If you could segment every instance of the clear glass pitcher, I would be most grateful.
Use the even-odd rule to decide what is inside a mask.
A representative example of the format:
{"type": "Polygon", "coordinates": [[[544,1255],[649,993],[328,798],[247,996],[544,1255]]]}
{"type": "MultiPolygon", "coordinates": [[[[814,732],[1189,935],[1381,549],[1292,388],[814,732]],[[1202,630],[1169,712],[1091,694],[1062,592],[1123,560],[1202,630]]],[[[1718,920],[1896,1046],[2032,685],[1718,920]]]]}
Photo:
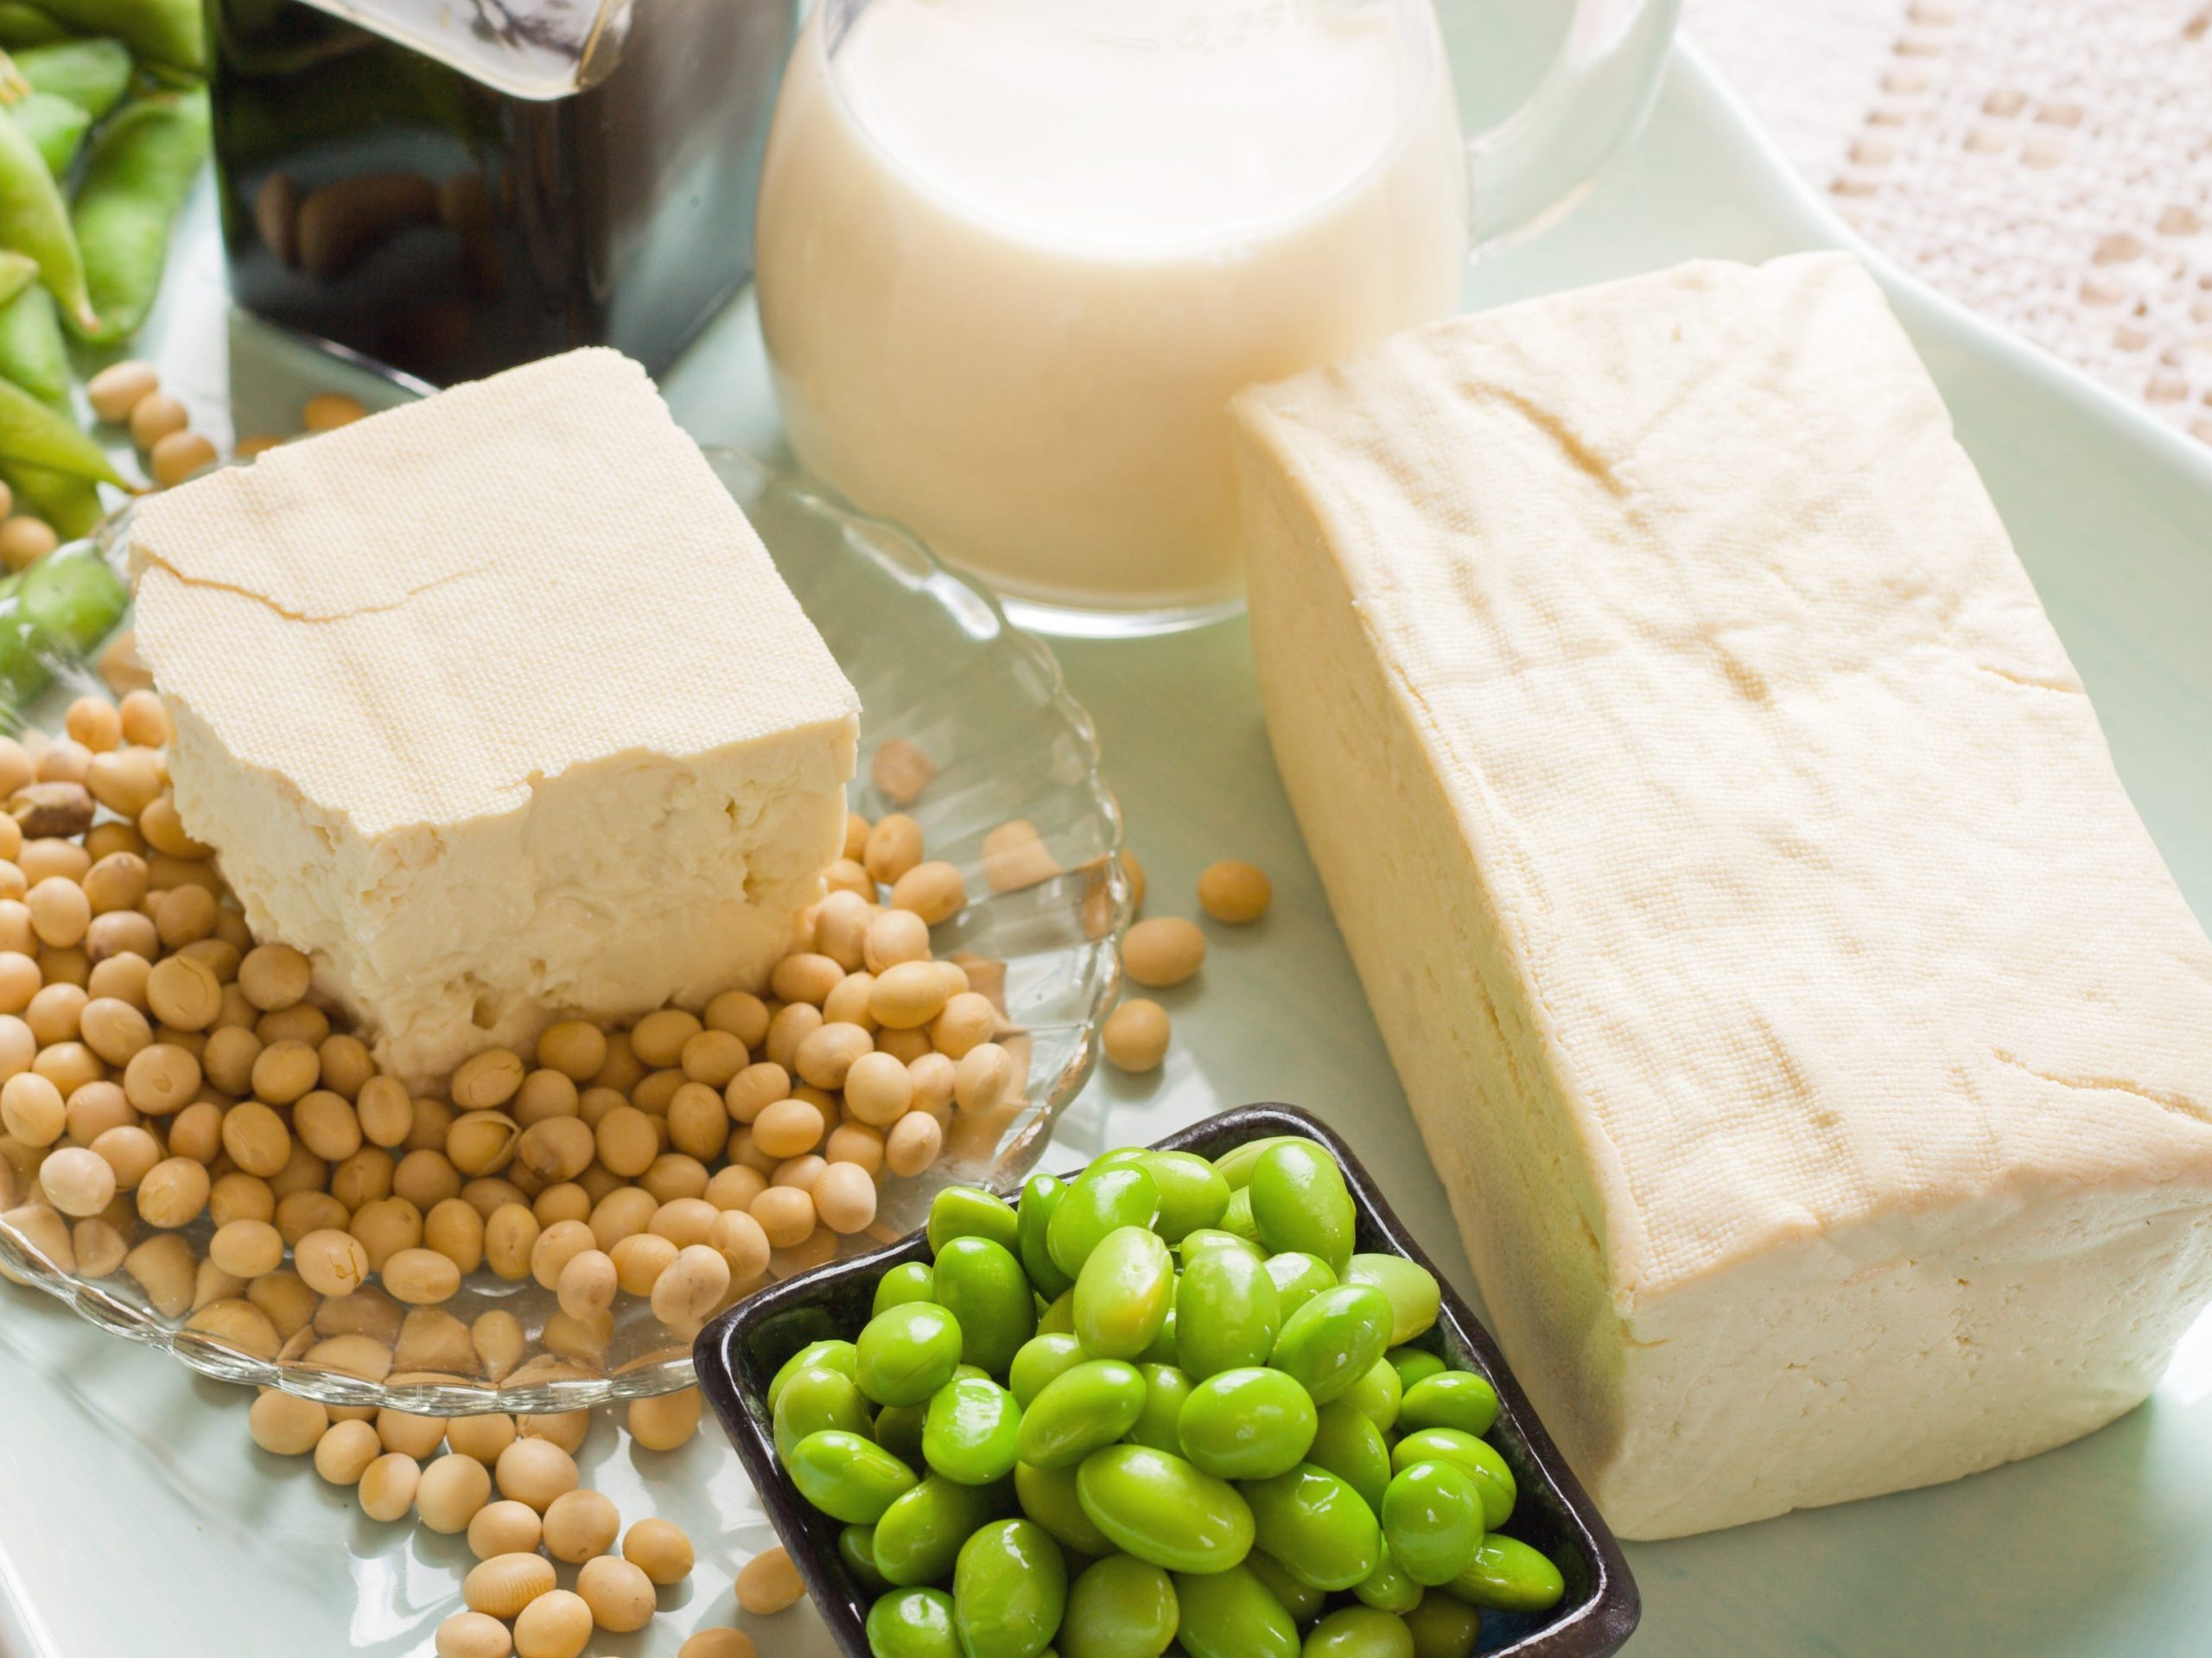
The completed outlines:
{"type": "Polygon", "coordinates": [[[823,0],[798,40],[770,134],[757,226],[758,283],[764,328],[788,437],[804,465],[999,587],[1032,623],[1061,632],[1141,632],[1211,619],[1242,602],[1224,401],[1243,385],[1282,377],[1456,309],[1470,248],[1526,232],[1572,198],[1649,110],[1680,0],[1580,0],[1560,56],[1522,109],[1490,131],[1465,135],[1431,0],[823,0]]]}

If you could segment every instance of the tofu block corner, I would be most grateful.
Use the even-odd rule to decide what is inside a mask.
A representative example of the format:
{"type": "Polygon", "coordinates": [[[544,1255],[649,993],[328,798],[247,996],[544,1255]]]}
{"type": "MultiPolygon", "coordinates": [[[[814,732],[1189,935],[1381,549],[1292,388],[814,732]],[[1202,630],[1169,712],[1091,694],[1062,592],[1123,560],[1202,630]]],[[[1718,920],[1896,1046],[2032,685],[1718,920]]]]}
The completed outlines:
{"type": "Polygon", "coordinates": [[[138,645],[176,722],[170,763],[177,808],[191,833],[214,847],[253,931],[308,952],[319,988],[359,1019],[379,1060],[412,1086],[429,1086],[483,1047],[524,1045],[563,1013],[618,1018],[763,982],[841,845],[859,701],[743,515],[635,363],[596,348],[550,359],[390,411],[147,499],[131,520],[138,645]]]}

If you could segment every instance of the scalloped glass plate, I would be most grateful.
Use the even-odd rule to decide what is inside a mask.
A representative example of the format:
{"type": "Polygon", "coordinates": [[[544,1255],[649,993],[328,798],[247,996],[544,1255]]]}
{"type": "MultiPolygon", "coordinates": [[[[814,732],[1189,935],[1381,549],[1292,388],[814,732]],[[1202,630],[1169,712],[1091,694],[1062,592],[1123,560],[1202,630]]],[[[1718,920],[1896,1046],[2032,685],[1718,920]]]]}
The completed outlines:
{"type": "MultiPolygon", "coordinates": [[[[854,808],[871,818],[901,809],[918,821],[931,857],[955,863],[969,883],[969,904],[931,931],[934,953],[967,965],[973,983],[1001,1001],[1021,1083],[995,1111],[954,1115],[941,1160],[922,1176],[885,1182],[875,1224],[847,1240],[826,1231],[771,1262],[770,1281],[890,1241],[920,1223],[934,1191],[956,1182],[1011,1190],[1028,1172],[1094,1062],[1099,1026],[1118,987],[1118,940],[1130,908],[1117,805],[1099,777],[1097,738],[1045,645],[1011,624],[991,595],[942,565],[908,534],[734,450],[707,449],[708,458],[764,539],[776,564],[861,696],[861,773],[852,791],[854,808]],[[1033,827],[1009,849],[992,831],[1014,822],[1033,827]]],[[[461,1375],[456,1358],[474,1359],[450,1324],[426,1319],[412,1338],[403,1330],[391,1375],[379,1381],[304,1362],[302,1331],[271,1362],[160,1315],[125,1273],[92,1281],[63,1272],[18,1233],[0,1223],[0,1263],[102,1327],[168,1350],[189,1368],[229,1381],[275,1386],[338,1405],[383,1405],[433,1413],[563,1409],[672,1390],[693,1382],[689,1333],[663,1326],[640,1298],[621,1297],[603,1363],[539,1357],[499,1383],[461,1375]]],[[[442,1309],[464,1324],[494,1308],[515,1313],[538,1352],[537,1337],[556,1303],[535,1280],[511,1283],[480,1267],[442,1309]]],[[[46,654],[55,683],[29,711],[30,723],[54,729],[68,699],[101,683],[86,660],[46,654]]],[[[205,1216],[184,1236],[202,1252],[211,1227],[205,1216]]],[[[118,518],[102,534],[111,562],[119,556],[118,518]]],[[[401,1312],[395,1304],[372,1312],[386,1332],[401,1312]]]]}

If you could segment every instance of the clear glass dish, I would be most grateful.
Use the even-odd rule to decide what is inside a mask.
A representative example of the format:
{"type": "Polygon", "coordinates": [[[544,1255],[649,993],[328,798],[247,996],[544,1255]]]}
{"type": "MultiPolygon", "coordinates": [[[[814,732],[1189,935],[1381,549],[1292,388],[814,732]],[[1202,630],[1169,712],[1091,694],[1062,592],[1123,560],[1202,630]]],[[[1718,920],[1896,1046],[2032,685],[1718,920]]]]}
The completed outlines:
{"type": "MultiPolygon", "coordinates": [[[[910,535],[733,450],[707,454],[861,696],[863,709],[854,808],[871,818],[901,809],[918,821],[931,856],[958,866],[972,896],[967,907],[931,931],[934,954],[968,964],[973,982],[1001,999],[1021,1082],[993,1112],[954,1115],[942,1159],[921,1177],[887,1181],[874,1225],[846,1240],[827,1231],[772,1260],[767,1282],[879,1247],[918,1225],[935,1191],[952,1183],[1011,1189],[1029,1172],[1095,1060],[1098,1030],[1119,984],[1118,941],[1130,908],[1117,805],[1100,778],[1098,743],[1088,716],[1067,695],[1058,664],[1044,645],[1011,624],[993,596],[941,564],[910,535]],[[1029,836],[986,838],[1011,822],[1034,827],[1029,836]]],[[[98,1326],[166,1350],[188,1367],[226,1380],[282,1388],[333,1404],[385,1406],[437,1414],[566,1409],[676,1389],[693,1382],[690,1334],[661,1325],[642,1298],[620,1297],[613,1336],[600,1364],[543,1355],[537,1340],[556,1299],[532,1280],[512,1284],[480,1267],[442,1309],[463,1324],[498,1308],[520,1318],[535,1353],[502,1384],[460,1373],[467,1344],[399,1331],[392,1374],[378,1380],[304,1361],[305,1337],[340,1333],[366,1316],[384,1336],[406,1309],[365,1301],[297,1334],[270,1361],[160,1314],[123,1271],[93,1281],[65,1273],[14,1229],[0,1222],[0,1269],[65,1301],[98,1326]]],[[[44,655],[54,683],[25,713],[29,722],[52,730],[70,698],[101,686],[93,653],[44,655]]],[[[205,1215],[183,1234],[201,1253],[212,1227],[205,1215]]],[[[122,549],[112,524],[102,544],[112,562],[122,549]]]]}

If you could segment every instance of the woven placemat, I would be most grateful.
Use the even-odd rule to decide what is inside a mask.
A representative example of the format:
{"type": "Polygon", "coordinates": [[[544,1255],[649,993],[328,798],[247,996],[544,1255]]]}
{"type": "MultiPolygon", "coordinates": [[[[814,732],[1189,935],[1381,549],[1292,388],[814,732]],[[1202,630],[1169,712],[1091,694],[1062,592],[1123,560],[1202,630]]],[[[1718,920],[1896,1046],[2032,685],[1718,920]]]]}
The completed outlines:
{"type": "Polygon", "coordinates": [[[1788,156],[1870,240],[1935,285],[2105,381],[2177,428],[2212,444],[2212,0],[1686,0],[1686,27],[1766,124],[1788,156]]]}

